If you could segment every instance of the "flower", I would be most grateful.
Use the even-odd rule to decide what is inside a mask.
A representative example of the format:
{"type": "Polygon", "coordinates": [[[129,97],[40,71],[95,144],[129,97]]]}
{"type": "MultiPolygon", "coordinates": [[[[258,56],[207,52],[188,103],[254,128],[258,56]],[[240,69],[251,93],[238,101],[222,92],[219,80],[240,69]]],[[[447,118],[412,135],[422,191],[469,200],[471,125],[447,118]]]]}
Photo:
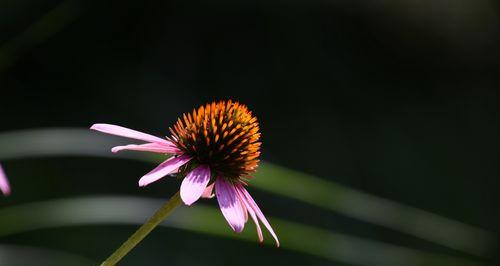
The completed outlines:
{"type": "Polygon", "coordinates": [[[111,148],[113,152],[125,150],[145,151],[169,155],[173,155],[139,180],[139,186],[145,186],[160,179],[165,176],[174,173],[183,178],[180,190],[181,199],[187,205],[193,205],[200,197],[207,198],[212,198],[215,192],[221,211],[231,228],[238,233],[242,231],[249,215],[255,223],[259,241],[264,241],[259,221],[266,227],[279,247],[279,241],[273,229],[256,203],[245,188],[251,173],[255,172],[259,162],[260,148],[260,136],[258,122],[246,106],[230,100],[215,102],[202,106],[182,116],[170,130],[171,137],[161,138],[120,126],[107,124],[94,124],[91,129],[110,134],[145,141],[145,144],[133,144],[111,148]]]}
{"type": "Polygon", "coordinates": [[[5,173],[1,165],[0,166],[0,191],[6,196],[10,195],[11,191],[10,187],[9,182],[5,173]]]}

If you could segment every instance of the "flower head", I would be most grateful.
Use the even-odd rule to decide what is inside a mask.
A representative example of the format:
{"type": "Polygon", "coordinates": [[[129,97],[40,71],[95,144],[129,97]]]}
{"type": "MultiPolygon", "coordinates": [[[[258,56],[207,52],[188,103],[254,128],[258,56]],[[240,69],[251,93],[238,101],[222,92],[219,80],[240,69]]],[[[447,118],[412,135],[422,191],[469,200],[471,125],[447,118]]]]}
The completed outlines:
{"type": "Polygon", "coordinates": [[[187,114],[184,114],[170,130],[172,135],[171,141],[185,154],[191,155],[197,163],[209,165],[211,170],[227,179],[236,180],[246,177],[256,169],[258,165],[259,149],[261,144],[259,140],[260,135],[257,120],[248,109],[247,107],[238,103],[227,102],[223,102],[209,104],[200,107],[187,114]]]}
{"type": "Polygon", "coordinates": [[[170,155],[173,155],[157,167],[142,177],[139,181],[139,186],[145,186],[160,179],[165,176],[174,173],[183,178],[180,190],[181,198],[186,205],[191,205],[201,197],[210,198],[214,196],[214,190],[222,213],[232,229],[236,232],[241,232],[250,215],[256,225],[259,241],[264,241],[259,221],[267,228],[279,247],[279,241],[271,226],[253,199],[245,188],[251,173],[255,172],[258,165],[260,152],[260,136],[258,122],[247,107],[237,102],[227,101],[221,101],[204,105],[182,116],[170,130],[172,136],[165,138],[160,138],[144,133],[114,125],[106,124],[94,124],[91,129],[106,133],[145,141],[145,144],[135,144],[113,147],[112,152],[127,150],[145,151],[170,155]]]}
{"type": "Polygon", "coordinates": [[[0,191],[6,196],[10,195],[11,191],[10,187],[9,182],[5,173],[1,165],[0,166],[0,191]]]}

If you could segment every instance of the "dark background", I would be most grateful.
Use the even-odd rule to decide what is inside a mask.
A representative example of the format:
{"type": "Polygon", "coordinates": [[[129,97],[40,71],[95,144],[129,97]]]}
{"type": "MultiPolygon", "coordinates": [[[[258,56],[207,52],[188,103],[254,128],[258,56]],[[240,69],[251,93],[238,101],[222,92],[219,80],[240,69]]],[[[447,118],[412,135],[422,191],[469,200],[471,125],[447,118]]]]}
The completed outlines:
{"type": "MultiPolygon", "coordinates": [[[[497,1],[216,1],[9,1],[0,2],[0,131],[48,127],[87,127],[96,122],[114,123],[164,136],[168,128],[181,113],[212,100],[233,99],[248,105],[259,118],[263,134],[263,159],[340,183],[353,188],[426,210],[497,233],[499,221],[499,157],[500,11],[497,1]]],[[[18,159],[2,163],[11,177],[14,191],[21,186],[25,192],[9,199],[10,204],[54,198],[103,193],[166,197],[175,192],[171,184],[159,184],[146,191],[135,188],[135,180],[152,167],[143,163],[87,158],[18,159]],[[40,176],[29,180],[15,177],[32,176],[40,176]]],[[[252,265],[274,261],[294,265],[332,265],[328,261],[285,250],[275,251],[270,248],[176,230],[163,230],[151,235],[129,260],[130,265],[252,265]],[[177,239],[174,244],[165,237],[177,239]]],[[[98,261],[131,232],[128,226],[103,226],[34,231],[2,239],[3,243],[27,244],[80,253],[98,261]]],[[[445,249],[339,215],[316,215],[317,210],[301,203],[294,203],[257,191],[254,195],[267,203],[266,210],[275,216],[392,243],[403,241],[414,247],[454,253],[445,249]]]]}

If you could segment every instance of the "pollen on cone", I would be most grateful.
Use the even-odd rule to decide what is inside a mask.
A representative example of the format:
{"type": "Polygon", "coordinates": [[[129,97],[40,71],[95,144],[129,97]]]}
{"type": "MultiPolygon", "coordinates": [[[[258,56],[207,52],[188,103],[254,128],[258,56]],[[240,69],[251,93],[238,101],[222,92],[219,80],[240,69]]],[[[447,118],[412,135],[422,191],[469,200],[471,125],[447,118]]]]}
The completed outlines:
{"type": "Polygon", "coordinates": [[[248,109],[245,105],[230,100],[210,103],[193,110],[192,112],[183,115],[170,130],[173,136],[172,141],[186,154],[193,156],[198,163],[209,165],[211,170],[229,179],[236,179],[246,176],[255,171],[258,165],[260,152],[260,140],[259,126],[257,120],[248,109]]]}

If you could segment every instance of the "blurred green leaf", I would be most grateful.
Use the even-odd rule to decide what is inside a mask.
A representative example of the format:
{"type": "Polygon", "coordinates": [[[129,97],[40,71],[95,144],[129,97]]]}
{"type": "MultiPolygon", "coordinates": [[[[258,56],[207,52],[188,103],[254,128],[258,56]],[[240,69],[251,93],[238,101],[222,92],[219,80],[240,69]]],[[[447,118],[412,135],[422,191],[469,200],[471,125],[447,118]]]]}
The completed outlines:
{"type": "Polygon", "coordinates": [[[481,229],[419,209],[372,195],[306,174],[269,163],[263,163],[255,175],[257,178],[251,183],[257,188],[273,193],[292,198],[363,221],[382,226],[454,249],[477,255],[488,256],[494,241],[491,233],[481,229]]]}
{"type": "MultiPolygon", "coordinates": [[[[263,163],[252,182],[252,186],[275,194],[298,200],[366,222],[382,226],[467,253],[488,257],[494,241],[490,233],[484,230],[422,210],[355,190],[329,181],[268,163],[263,163]]],[[[156,162],[165,158],[148,153],[128,152],[113,154],[109,151],[110,147],[128,142],[120,138],[97,133],[84,129],[38,129],[4,133],[0,134],[0,160],[42,156],[99,156],[121,158],[130,158],[152,162],[156,162]]]]}
{"type": "MultiPolygon", "coordinates": [[[[32,203],[5,208],[0,211],[0,236],[4,236],[41,229],[88,225],[119,224],[140,225],[158,208],[163,204],[162,200],[132,197],[107,196],[78,198],[54,200],[32,203]],[[33,213],[43,213],[34,220],[33,213]]],[[[283,249],[288,249],[334,261],[344,262],[356,265],[394,266],[398,265],[440,265],[468,266],[482,265],[480,262],[411,249],[324,230],[305,225],[282,220],[269,217],[277,230],[281,240],[283,249]]],[[[161,225],[217,236],[227,237],[251,241],[257,241],[257,237],[253,228],[248,228],[241,234],[233,233],[228,227],[219,210],[198,204],[192,208],[181,207],[161,225]]],[[[265,244],[274,246],[274,242],[268,234],[265,244]]]]}
{"type": "Polygon", "coordinates": [[[47,266],[62,265],[83,266],[94,265],[96,262],[80,256],[64,252],[35,247],[11,245],[0,245],[0,265],[28,265],[47,266]]]}

